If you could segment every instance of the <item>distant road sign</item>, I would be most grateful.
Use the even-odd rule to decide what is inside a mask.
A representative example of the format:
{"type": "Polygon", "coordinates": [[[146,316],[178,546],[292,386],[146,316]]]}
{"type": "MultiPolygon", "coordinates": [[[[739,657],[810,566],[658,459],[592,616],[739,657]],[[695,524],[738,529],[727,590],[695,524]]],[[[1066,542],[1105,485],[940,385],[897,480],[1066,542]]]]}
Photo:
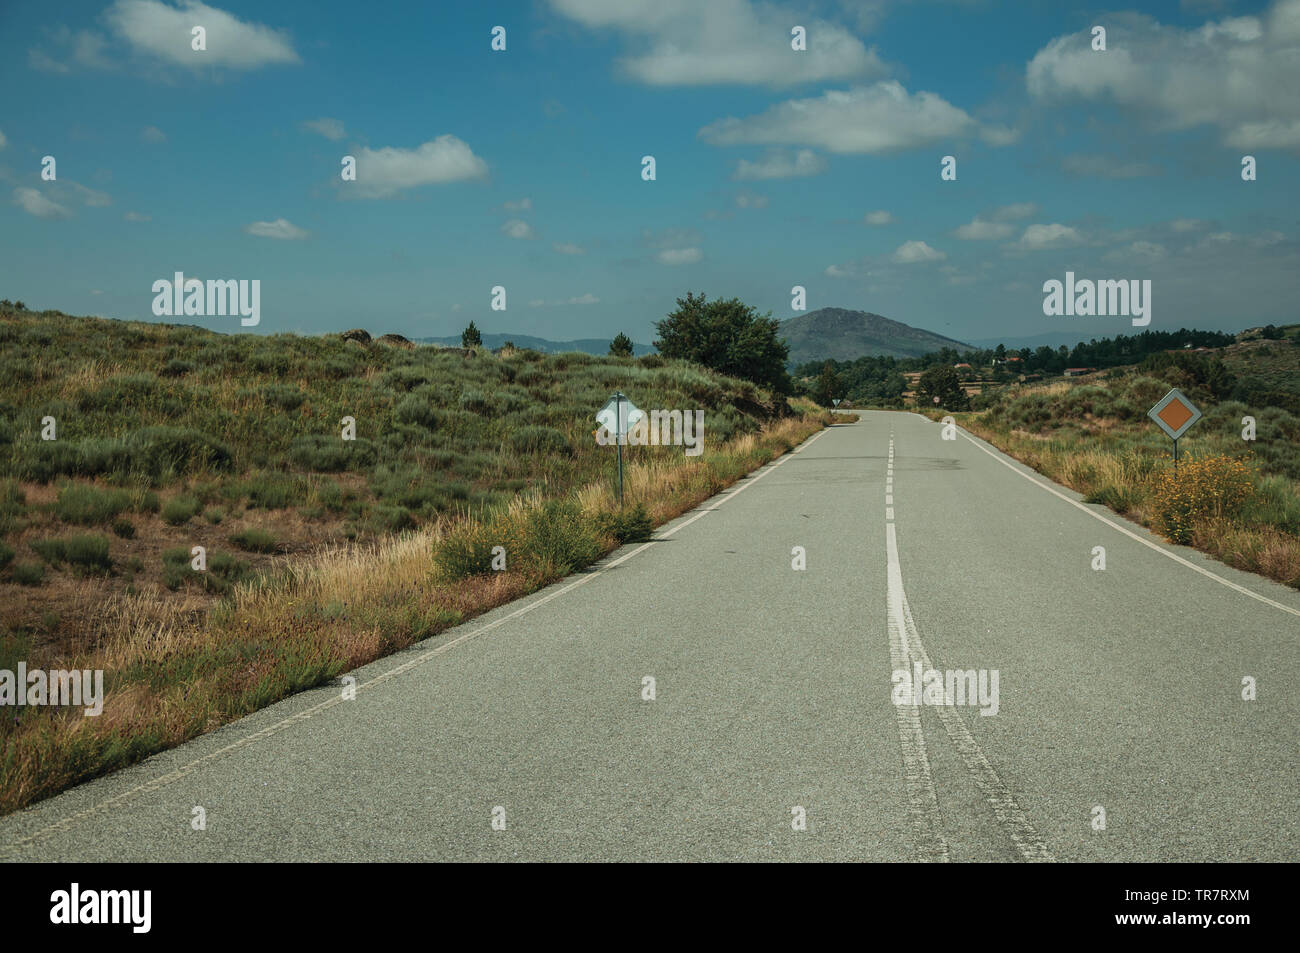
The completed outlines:
{"type": "Polygon", "coordinates": [[[1201,411],[1184,395],[1175,387],[1152,407],[1148,414],[1164,432],[1176,441],[1203,416],[1201,411]]]}
{"type": "Polygon", "coordinates": [[[596,415],[594,419],[616,437],[630,432],[645,415],[643,411],[636,407],[622,393],[612,396],[596,415]]]}

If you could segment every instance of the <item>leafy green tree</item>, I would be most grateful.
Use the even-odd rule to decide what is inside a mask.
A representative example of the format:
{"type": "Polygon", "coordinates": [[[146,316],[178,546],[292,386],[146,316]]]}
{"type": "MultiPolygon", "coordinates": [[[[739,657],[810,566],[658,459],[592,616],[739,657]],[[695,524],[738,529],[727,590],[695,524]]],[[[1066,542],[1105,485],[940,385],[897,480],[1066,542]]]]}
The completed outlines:
{"type": "Polygon", "coordinates": [[[827,361],[824,365],[820,376],[813,386],[811,392],[811,397],[823,406],[832,407],[835,399],[842,396],[843,386],[835,370],[835,366],[831,361],[827,361]]]}
{"type": "Polygon", "coordinates": [[[923,406],[936,406],[951,410],[965,410],[969,405],[969,399],[963,387],[959,376],[953,366],[935,365],[925,370],[920,376],[917,387],[918,402],[923,406]]]}
{"type": "Polygon", "coordinates": [[[782,395],[792,393],[792,383],[786,369],[790,347],[779,337],[779,322],[769,314],[761,315],[737,298],[708,300],[705,295],[688,292],[684,298],[677,298],[677,308],[655,326],[660,338],[653,343],[663,357],[690,360],[725,374],[749,380],[782,395]]]}
{"type": "Polygon", "coordinates": [[[610,344],[609,353],[611,356],[622,357],[631,357],[633,353],[633,342],[626,334],[619,332],[614,338],[610,344]]]}
{"type": "Polygon", "coordinates": [[[462,347],[467,348],[482,346],[481,334],[472,320],[467,327],[462,333],[462,347]]]}

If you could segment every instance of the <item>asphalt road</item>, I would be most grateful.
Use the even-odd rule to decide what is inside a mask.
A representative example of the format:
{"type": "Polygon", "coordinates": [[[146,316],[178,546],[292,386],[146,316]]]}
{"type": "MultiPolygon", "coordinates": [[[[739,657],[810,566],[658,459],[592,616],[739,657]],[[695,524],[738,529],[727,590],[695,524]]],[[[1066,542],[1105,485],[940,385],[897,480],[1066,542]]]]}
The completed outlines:
{"type": "Polygon", "coordinates": [[[835,426],[667,527],[650,543],[624,548],[592,569],[359,671],[354,701],[333,685],[303,693],[189,744],[0,820],[0,857],[10,860],[109,861],[240,860],[918,860],[1197,861],[1296,860],[1299,843],[1300,593],[1176,547],[1048,482],[962,432],[944,441],[940,426],[913,414],[864,412],[860,423],[835,426]],[[998,672],[996,714],[982,715],[980,705],[895,704],[893,672],[924,668],[998,672]],[[1257,699],[1242,700],[1243,676],[1257,680],[1257,699]],[[792,569],[793,547],[804,547],[807,569],[792,569]],[[1092,569],[1094,546],[1105,547],[1106,569],[1092,569]],[[207,829],[193,830],[194,808],[204,808],[207,829]]]}

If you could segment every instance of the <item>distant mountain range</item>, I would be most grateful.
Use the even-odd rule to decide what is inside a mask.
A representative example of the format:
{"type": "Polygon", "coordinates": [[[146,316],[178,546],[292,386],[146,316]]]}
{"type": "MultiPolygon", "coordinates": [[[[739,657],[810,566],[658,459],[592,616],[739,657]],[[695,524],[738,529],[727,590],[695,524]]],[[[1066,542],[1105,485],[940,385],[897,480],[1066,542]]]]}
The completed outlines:
{"type": "MultiPolygon", "coordinates": [[[[602,355],[608,354],[610,344],[613,337],[557,341],[521,334],[501,333],[481,333],[482,344],[489,349],[497,349],[509,341],[519,348],[525,348],[547,353],[579,352],[602,355]]],[[[459,334],[440,337],[429,337],[413,339],[418,342],[460,347],[462,342],[459,334]]],[[[640,356],[656,352],[654,346],[633,342],[633,356],[640,356]]]]}
{"type": "Polygon", "coordinates": [[[850,361],[863,356],[917,357],[947,347],[962,351],[972,349],[968,344],[872,313],[837,308],[822,309],[781,321],[780,334],[790,346],[789,364],[795,367],[811,361],[837,360],[850,361]]]}

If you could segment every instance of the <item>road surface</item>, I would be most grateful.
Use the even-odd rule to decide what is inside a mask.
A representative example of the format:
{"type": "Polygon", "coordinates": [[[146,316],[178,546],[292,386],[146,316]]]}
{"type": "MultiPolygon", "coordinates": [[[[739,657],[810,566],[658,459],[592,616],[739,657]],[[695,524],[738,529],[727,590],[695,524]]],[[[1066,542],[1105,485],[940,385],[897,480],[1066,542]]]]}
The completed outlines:
{"type": "Polygon", "coordinates": [[[835,426],[659,531],[653,542],[625,547],[596,567],[359,671],[356,699],[344,700],[337,684],[305,692],[174,750],[0,820],[0,857],[10,860],[109,861],[240,860],[481,860],[1204,861],[1293,860],[1297,857],[1300,593],[1175,547],[1036,475],[961,431],[944,441],[939,424],[905,413],[863,412],[859,423],[835,426]],[[920,663],[923,669],[998,672],[996,705],[896,705],[894,674],[920,663]],[[1242,700],[1245,677],[1256,679],[1258,698],[1242,700]],[[1093,569],[1094,546],[1105,547],[1106,569],[1093,569]],[[203,808],[207,829],[193,830],[195,807],[203,808]]]}

